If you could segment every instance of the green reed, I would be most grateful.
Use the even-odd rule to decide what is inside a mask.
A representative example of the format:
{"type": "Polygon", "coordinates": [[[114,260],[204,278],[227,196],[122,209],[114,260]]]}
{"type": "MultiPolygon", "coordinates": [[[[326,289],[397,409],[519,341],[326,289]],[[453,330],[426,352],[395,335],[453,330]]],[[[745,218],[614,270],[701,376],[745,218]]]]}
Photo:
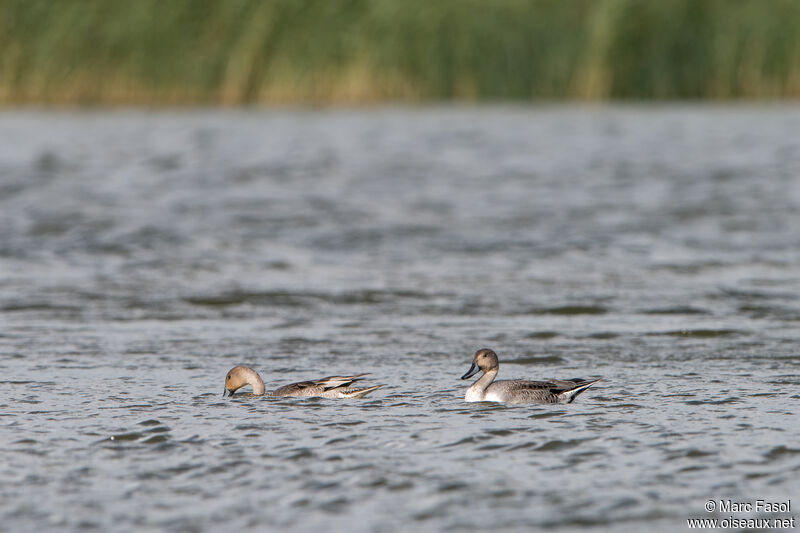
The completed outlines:
{"type": "Polygon", "coordinates": [[[109,104],[204,104],[357,103],[387,101],[473,100],[606,99],[795,98],[800,96],[800,1],[794,0],[143,0],[0,0],[0,103],[109,104]]]}

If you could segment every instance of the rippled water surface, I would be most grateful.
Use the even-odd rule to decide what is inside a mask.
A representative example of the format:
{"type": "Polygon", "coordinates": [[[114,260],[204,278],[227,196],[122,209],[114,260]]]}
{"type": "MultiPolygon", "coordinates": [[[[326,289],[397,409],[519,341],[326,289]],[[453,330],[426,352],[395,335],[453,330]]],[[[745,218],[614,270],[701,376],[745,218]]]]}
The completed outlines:
{"type": "Polygon", "coordinates": [[[133,112],[2,112],[0,118],[0,520],[7,531],[487,531],[573,530],[684,531],[687,517],[724,517],[704,510],[707,499],[800,501],[800,107],[384,109],[351,111],[133,112]],[[604,377],[573,404],[553,406],[466,404],[461,376],[479,347],[493,347],[501,357],[500,377],[604,377]],[[225,372],[239,362],[258,368],[270,387],[331,374],[371,372],[367,383],[386,385],[361,401],[221,397],[225,372]]]}

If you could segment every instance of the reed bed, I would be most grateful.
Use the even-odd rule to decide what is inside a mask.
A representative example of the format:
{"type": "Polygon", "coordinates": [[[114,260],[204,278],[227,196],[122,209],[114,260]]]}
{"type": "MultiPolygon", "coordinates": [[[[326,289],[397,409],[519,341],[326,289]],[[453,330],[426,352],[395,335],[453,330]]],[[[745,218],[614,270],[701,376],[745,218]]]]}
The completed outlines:
{"type": "Polygon", "coordinates": [[[655,99],[771,99],[800,97],[800,2],[793,0],[395,0],[134,0],[0,0],[0,104],[108,105],[201,105],[352,104],[385,102],[655,99]]]}

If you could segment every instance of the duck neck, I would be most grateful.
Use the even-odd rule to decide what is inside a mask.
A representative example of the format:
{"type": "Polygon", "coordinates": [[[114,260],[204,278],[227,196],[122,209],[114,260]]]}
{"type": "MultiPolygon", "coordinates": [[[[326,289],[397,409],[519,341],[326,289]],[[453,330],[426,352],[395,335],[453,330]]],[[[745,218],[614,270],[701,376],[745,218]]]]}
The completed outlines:
{"type": "Polygon", "coordinates": [[[257,372],[253,371],[252,374],[248,375],[248,384],[252,387],[254,395],[264,395],[265,391],[265,386],[263,381],[257,372]]]}
{"type": "Polygon", "coordinates": [[[485,371],[483,375],[477,380],[473,384],[470,388],[477,391],[485,391],[494,380],[498,372],[497,368],[491,370],[485,371]]]}

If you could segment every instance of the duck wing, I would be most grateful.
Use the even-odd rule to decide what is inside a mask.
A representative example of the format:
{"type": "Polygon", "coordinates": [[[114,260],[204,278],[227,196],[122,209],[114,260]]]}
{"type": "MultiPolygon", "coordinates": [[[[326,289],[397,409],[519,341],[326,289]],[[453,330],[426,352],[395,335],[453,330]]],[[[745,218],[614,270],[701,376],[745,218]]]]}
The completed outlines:
{"type": "Polygon", "coordinates": [[[582,392],[599,380],[586,380],[579,378],[565,380],[554,379],[538,381],[520,380],[506,380],[496,381],[487,389],[487,393],[494,393],[503,401],[511,403],[570,403],[582,392]]]}
{"type": "Polygon", "coordinates": [[[316,380],[312,380],[294,383],[279,388],[272,392],[274,396],[315,396],[320,395],[328,391],[340,388],[346,388],[353,383],[361,379],[368,374],[364,373],[350,376],[330,376],[316,380]]]}
{"type": "Polygon", "coordinates": [[[325,390],[329,390],[344,387],[348,387],[355,382],[361,380],[365,376],[369,374],[364,373],[348,376],[330,376],[312,382],[321,387],[325,390]]]}

